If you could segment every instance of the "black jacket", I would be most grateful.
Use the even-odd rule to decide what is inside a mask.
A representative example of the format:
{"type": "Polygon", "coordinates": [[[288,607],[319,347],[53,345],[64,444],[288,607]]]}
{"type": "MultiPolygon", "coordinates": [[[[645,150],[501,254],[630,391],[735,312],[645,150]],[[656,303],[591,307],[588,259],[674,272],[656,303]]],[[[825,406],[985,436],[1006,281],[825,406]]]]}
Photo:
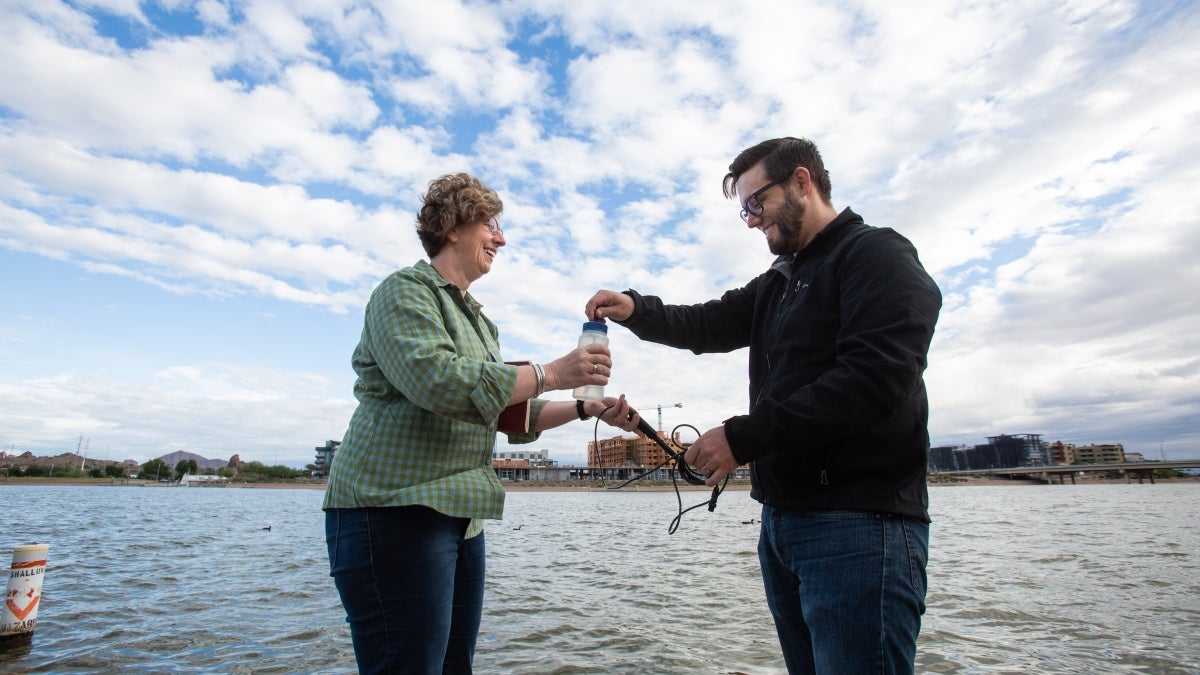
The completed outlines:
{"type": "Polygon", "coordinates": [[[941,303],[941,292],[920,263],[915,249],[907,239],[890,229],[867,226],[860,217],[847,208],[795,256],[784,256],[744,287],[726,292],[720,299],[696,305],[664,305],[659,298],[626,291],[635,300],[635,312],[624,324],[639,338],[701,353],[726,352],[749,346],[750,411],[724,421],[726,435],[738,463],[751,463],[752,498],[784,510],[853,510],[895,514],[929,521],[926,477],[928,400],[922,376],[941,303]]]}

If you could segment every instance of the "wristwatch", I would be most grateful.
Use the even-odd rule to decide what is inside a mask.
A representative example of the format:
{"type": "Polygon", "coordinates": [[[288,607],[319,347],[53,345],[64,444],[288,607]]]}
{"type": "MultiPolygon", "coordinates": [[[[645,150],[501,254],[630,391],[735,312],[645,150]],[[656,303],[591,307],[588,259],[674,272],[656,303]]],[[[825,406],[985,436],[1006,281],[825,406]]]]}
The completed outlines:
{"type": "Polygon", "coordinates": [[[577,414],[580,420],[588,420],[591,416],[586,413],[583,400],[577,399],[576,402],[576,408],[577,414]]]}

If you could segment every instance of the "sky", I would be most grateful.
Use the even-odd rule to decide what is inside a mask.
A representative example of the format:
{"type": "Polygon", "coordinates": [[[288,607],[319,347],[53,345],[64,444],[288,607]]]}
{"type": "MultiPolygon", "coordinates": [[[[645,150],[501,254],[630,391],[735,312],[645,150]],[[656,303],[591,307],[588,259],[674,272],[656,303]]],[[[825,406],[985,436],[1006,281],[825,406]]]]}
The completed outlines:
{"type": "MultiPolygon", "coordinates": [[[[303,467],[326,440],[340,440],[355,406],[351,360],[369,293],[389,273],[423,258],[413,218],[428,181],[449,172],[470,171],[501,194],[506,243],[490,272],[469,288],[499,327],[504,358],[552,361],[575,347],[587,300],[596,290],[633,288],[673,303],[699,303],[748,282],[772,263],[762,233],[744,226],[720,185],[739,151],[768,138],[799,135],[817,143],[832,177],[834,205],[909,237],[945,296],[926,371],[932,445],[976,445],[998,434],[1040,434],[1045,441],[1121,444],[1152,459],[1200,458],[1200,198],[1200,2],[1110,0],[745,1],[405,0],[158,0],[0,0],[0,451],[144,461],[175,451],[303,467]]],[[[615,369],[606,393],[624,395],[656,425],[704,430],[748,409],[746,351],[703,356],[645,343],[617,325],[609,329],[615,369]]],[[[512,446],[500,435],[497,450],[545,449],[561,464],[584,464],[587,441],[615,434],[581,421],[546,433],[532,446],[512,446]]]]}

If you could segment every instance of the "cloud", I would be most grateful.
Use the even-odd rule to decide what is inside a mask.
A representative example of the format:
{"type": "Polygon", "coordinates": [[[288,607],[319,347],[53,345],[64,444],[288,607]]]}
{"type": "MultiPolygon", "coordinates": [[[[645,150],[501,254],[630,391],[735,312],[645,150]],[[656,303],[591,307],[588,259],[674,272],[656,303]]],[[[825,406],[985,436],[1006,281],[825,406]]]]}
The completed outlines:
{"type": "Polygon", "coordinates": [[[187,450],[211,458],[227,459],[232,452],[273,464],[277,457],[293,462],[306,463],[304,449],[321,444],[312,438],[319,428],[340,435],[353,409],[351,402],[329,390],[330,382],[318,377],[217,364],[171,367],[133,384],[95,373],[70,372],[48,377],[0,383],[0,406],[4,408],[6,433],[28,447],[60,447],[64,438],[77,438],[81,433],[90,440],[92,458],[109,451],[113,460],[134,459],[140,462],[177,450],[187,450]],[[294,423],[304,418],[305,426],[294,423]]]}
{"type": "MultiPolygon", "coordinates": [[[[832,174],[835,206],[852,206],[873,225],[893,227],[913,240],[947,297],[929,363],[933,441],[975,443],[994,433],[1041,433],[1065,440],[1149,443],[1164,437],[1169,449],[1194,454],[1197,333],[1195,207],[1200,96],[1190,84],[1200,76],[1199,10],[1186,4],[935,1],[916,7],[872,0],[852,6],[767,2],[744,3],[523,0],[503,3],[167,3],[150,15],[136,2],[12,2],[0,12],[0,256],[68,261],[86,275],[126,279],[182,297],[249,298],[310,311],[314,331],[331,318],[357,321],[368,293],[383,275],[424,255],[413,233],[413,214],[429,179],[450,171],[471,170],[502,193],[508,242],[492,273],[471,289],[501,327],[507,355],[550,361],[573,347],[585,300],[598,288],[637,288],[675,302],[700,302],[751,279],[771,261],[760,233],[746,230],[719,185],[734,154],[767,137],[802,134],[818,142],[832,174]]],[[[230,436],[258,438],[254,415],[323,422],[287,437],[301,460],[352,409],[346,364],[352,344],[313,358],[289,376],[310,383],[286,387],[227,354],[154,360],[163,377],[111,375],[92,362],[40,378],[0,378],[14,403],[21,387],[45,396],[19,402],[23,422],[0,425],[14,439],[76,438],[82,425],[139,447],[224,443],[205,429],[229,422],[230,436]],[[143,426],[104,401],[150,411],[143,426]],[[179,388],[190,367],[203,394],[179,388]],[[196,424],[173,415],[188,408],[196,424]],[[66,383],[77,395],[50,392],[66,383]]],[[[618,368],[609,393],[627,392],[638,405],[683,402],[665,418],[707,428],[746,408],[745,354],[697,356],[637,342],[617,327],[612,342],[618,368]]],[[[580,426],[547,434],[546,447],[579,456],[591,433],[580,426]]],[[[0,346],[0,366],[37,359],[35,331],[0,346]]],[[[57,288],[29,289],[51,315],[70,281],[57,288]]]]}

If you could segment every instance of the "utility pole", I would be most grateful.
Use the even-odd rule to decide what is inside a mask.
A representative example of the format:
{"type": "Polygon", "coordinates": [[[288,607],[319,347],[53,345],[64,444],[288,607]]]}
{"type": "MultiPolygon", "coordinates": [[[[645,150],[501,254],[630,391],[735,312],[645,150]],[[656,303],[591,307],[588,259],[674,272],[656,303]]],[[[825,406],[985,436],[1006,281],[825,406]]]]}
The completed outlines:
{"type": "Polygon", "coordinates": [[[662,409],[665,407],[669,407],[682,408],[683,403],[672,403],[668,404],[658,404],[651,406],[657,409],[658,417],[658,424],[657,431],[663,431],[662,409]]]}

